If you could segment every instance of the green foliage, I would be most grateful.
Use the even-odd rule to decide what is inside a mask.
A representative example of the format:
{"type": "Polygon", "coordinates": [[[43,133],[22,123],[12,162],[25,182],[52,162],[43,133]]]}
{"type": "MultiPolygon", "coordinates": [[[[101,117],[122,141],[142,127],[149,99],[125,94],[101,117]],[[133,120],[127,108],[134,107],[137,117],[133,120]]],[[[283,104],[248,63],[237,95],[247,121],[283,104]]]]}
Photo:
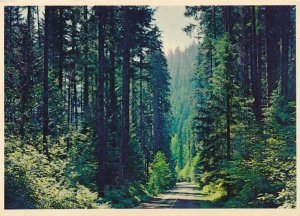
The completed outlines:
{"type": "Polygon", "coordinates": [[[187,163],[183,169],[179,172],[178,177],[178,181],[198,182],[199,182],[199,174],[198,167],[200,159],[200,155],[199,153],[193,158],[191,163],[187,163]]]}
{"type": "Polygon", "coordinates": [[[274,189],[275,191],[268,192],[261,197],[273,195],[275,204],[281,207],[295,207],[296,201],[296,148],[296,117],[295,113],[296,109],[295,102],[291,102],[287,103],[281,95],[280,97],[280,92],[279,89],[273,92],[269,107],[264,110],[266,128],[263,134],[267,137],[265,147],[264,158],[262,162],[264,166],[262,168],[264,174],[274,189]]]}
{"type": "Polygon", "coordinates": [[[142,183],[138,182],[126,182],[126,183],[119,187],[120,188],[112,187],[106,187],[105,191],[105,195],[104,199],[109,203],[110,203],[113,208],[131,208],[136,206],[142,202],[144,202],[148,200],[152,197],[145,186],[142,183]]]}
{"type": "MultiPolygon", "coordinates": [[[[93,153],[95,146],[90,129],[86,128],[84,133],[77,130],[71,130],[67,137],[61,139],[59,145],[61,146],[65,146],[67,153],[68,163],[65,170],[65,175],[73,178],[68,179],[68,183],[72,185],[80,184],[84,185],[93,191],[98,191],[94,181],[95,176],[97,169],[97,163],[95,155],[93,153]]],[[[58,151],[60,147],[56,146],[56,148],[51,148],[55,151],[58,151]]]]}
{"type": "Polygon", "coordinates": [[[195,83],[192,81],[194,77],[194,72],[196,68],[197,62],[196,56],[199,48],[197,43],[194,42],[183,51],[181,51],[178,46],[175,50],[171,50],[168,54],[167,58],[168,62],[168,69],[172,78],[170,87],[171,91],[171,95],[170,96],[172,116],[173,117],[171,126],[173,135],[172,137],[171,148],[173,157],[176,162],[176,165],[178,172],[182,169],[186,163],[190,162],[191,158],[194,157],[195,151],[195,143],[193,138],[192,123],[192,109],[194,100],[193,99],[193,93],[195,89],[195,83]]]}
{"type": "Polygon", "coordinates": [[[199,44],[194,43],[182,52],[178,47],[165,58],[160,31],[153,21],[154,8],[148,6],[66,7],[46,7],[48,16],[40,16],[39,7],[29,6],[6,6],[5,11],[5,131],[5,208],[44,208],[48,209],[87,208],[131,208],[164,191],[175,185],[176,175],[178,181],[191,181],[199,184],[210,200],[222,207],[269,208],[296,208],[296,112],[295,87],[296,83],[295,32],[295,6],[246,6],[238,7],[216,6],[205,6],[186,7],[185,15],[194,18],[198,25],[192,24],[184,29],[189,35],[193,29],[198,29],[199,44]]]}
{"type": "Polygon", "coordinates": [[[150,169],[149,173],[150,175],[148,183],[148,189],[151,194],[156,195],[170,188],[175,185],[175,181],[176,181],[175,177],[170,168],[169,164],[167,163],[165,155],[161,152],[157,152],[152,163],[150,165],[150,169]]]}
{"type": "Polygon", "coordinates": [[[207,185],[204,186],[202,191],[210,197],[208,198],[212,201],[217,201],[221,199],[222,198],[227,195],[227,191],[225,187],[224,186],[224,180],[222,179],[218,179],[214,182],[211,182],[207,185]]]}
{"type": "Polygon", "coordinates": [[[188,181],[186,182],[191,182],[191,175],[193,175],[192,168],[190,164],[188,162],[181,171],[180,169],[180,171],[178,175],[178,180],[179,182],[183,182],[188,181]]]}
{"type": "Polygon", "coordinates": [[[99,196],[103,197],[115,207],[134,207],[151,195],[145,190],[148,174],[148,166],[157,150],[161,149],[170,165],[167,170],[173,172],[175,164],[172,159],[169,146],[171,129],[170,78],[159,29],[153,22],[154,8],[147,6],[128,6],[124,7],[114,6],[93,7],[81,6],[47,6],[43,14],[44,7],[36,6],[6,6],[5,11],[5,150],[5,191],[7,208],[97,208],[108,207],[99,196]],[[123,139],[123,147],[119,146],[123,139]],[[102,194],[105,187],[109,188],[102,194]]]}
{"type": "Polygon", "coordinates": [[[236,135],[235,136],[236,145],[240,145],[237,149],[238,154],[235,159],[230,165],[223,168],[227,173],[227,180],[231,189],[231,198],[225,203],[225,207],[232,207],[236,206],[247,207],[267,207],[294,208],[296,199],[295,154],[295,118],[295,108],[294,103],[285,103],[283,99],[279,94],[279,89],[274,92],[270,102],[272,104],[264,110],[264,124],[263,131],[258,132],[253,117],[248,118],[244,116],[243,120],[240,121],[239,127],[235,128],[236,135]],[[246,129],[249,134],[244,135],[242,139],[238,137],[245,133],[246,129]]]}
{"type": "MultiPolygon", "coordinates": [[[[289,78],[295,75],[293,61],[284,62],[288,69],[283,69],[269,59],[261,50],[265,48],[261,43],[252,44],[256,39],[265,37],[263,29],[267,28],[275,23],[266,23],[263,18],[266,8],[260,7],[247,7],[235,8],[213,6],[209,7],[186,7],[185,15],[194,18],[199,24],[200,31],[196,32],[201,36],[198,67],[195,71],[196,78],[195,99],[193,118],[194,137],[198,148],[199,159],[193,172],[190,161],[179,173],[179,180],[190,180],[191,172],[195,173],[196,181],[210,197],[222,207],[260,208],[264,207],[295,208],[296,192],[296,179],[295,175],[296,161],[296,142],[295,100],[293,96],[295,89],[294,83],[289,78]],[[254,58],[256,50],[258,62],[249,62],[249,57],[254,58]],[[270,76],[274,76],[274,88],[270,87],[270,76]],[[234,21],[242,15],[243,19],[242,23],[234,21]],[[283,76],[284,70],[288,70],[288,79],[283,76]],[[227,158],[227,150],[231,153],[232,158],[227,158]],[[271,97],[264,92],[273,92],[271,97]],[[267,70],[267,78],[262,75],[267,70]],[[284,93],[284,88],[288,89],[289,93],[284,93]],[[232,146],[227,147],[228,140],[232,146]],[[254,35],[251,29],[256,31],[254,35]],[[263,66],[267,63],[267,69],[263,66]],[[287,86],[283,86],[284,81],[287,86]],[[274,90],[275,86],[279,87],[274,90]],[[269,68],[273,68],[271,72],[269,68]]],[[[281,12],[293,15],[293,9],[286,7],[273,8],[275,13],[281,12]]],[[[282,37],[274,31],[267,40],[278,40],[282,37]]],[[[195,27],[189,26],[185,31],[190,32],[195,27]]],[[[294,54],[292,49],[287,48],[288,52],[294,54]]],[[[274,53],[274,57],[280,53],[278,48],[278,53],[274,53]]],[[[287,22],[280,25],[288,26],[287,22]]]]}
{"type": "Polygon", "coordinates": [[[98,194],[92,191],[84,185],[79,183],[77,181],[78,177],[77,173],[73,172],[67,175],[65,174],[70,164],[74,164],[74,161],[64,158],[67,153],[63,142],[57,143],[50,141],[51,145],[50,151],[52,160],[50,161],[41,153],[37,150],[35,146],[38,146],[38,140],[23,144],[18,137],[12,137],[6,140],[5,153],[6,157],[5,164],[5,174],[7,194],[7,208],[19,208],[21,207],[53,209],[78,208],[107,208],[108,206],[99,199],[98,194]],[[72,182],[77,182],[77,185],[72,183],[72,182]]]}

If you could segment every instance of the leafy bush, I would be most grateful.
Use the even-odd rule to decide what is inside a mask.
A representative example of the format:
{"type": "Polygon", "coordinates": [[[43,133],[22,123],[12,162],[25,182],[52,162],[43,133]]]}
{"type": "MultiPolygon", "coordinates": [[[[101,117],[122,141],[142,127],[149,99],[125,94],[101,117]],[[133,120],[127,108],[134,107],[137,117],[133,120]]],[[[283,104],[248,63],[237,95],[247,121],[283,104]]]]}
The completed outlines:
{"type": "Polygon", "coordinates": [[[61,153],[66,154],[63,146],[58,145],[50,140],[49,144],[51,156],[52,159],[49,161],[46,156],[38,151],[35,146],[40,145],[37,143],[23,143],[18,137],[12,137],[6,140],[5,154],[6,158],[5,163],[5,188],[7,198],[6,203],[6,208],[23,208],[27,207],[32,208],[58,209],[81,208],[107,208],[107,204],[102,204],[102,200],[99,198],[97,193],[92,191],[82,184],[69,184],[74,181],[71,176],[64,175],[66,168],[70,162],[69,160],[61,158],[54,154],[54,150],[61,153]]]}
{"type": "Polygon", "coordinates": [[[151,194],[156,195],[174,186],[176,181],[175,176],[170,168],[169,164],[167,163],[165,155],[161,152],[157,152],[152,163],[150,164],[150,168],[149,172],[150,176],[148,183],[148,189],[151,194]]]}
{"type": "Polygon", "coordinates": [[[131,208],[136,206],[143,202],[148,200],[159,193],[163,192],[168,189],[175,185],[176,179],[174,173],[170,167],[169,163],[167,163],[165,155],[161,152],[158,152],[155,156],[153,161],[150,165],[149,172],[150,176],[146,186],[141,182],[135,181],[129,181],[125,182],[122,186],[118,187],[105,187],[105,201],[109,202],[113,208],[131,208]]]}
{"type": "MultiPolygon", "coordinates": [[[[236,134],[235,141],[237,146],[239,146],[238,151],[233,163],[223,169],[228,172],[228,179],[231,184],[232,192],[229,200],[225,203],[225,207],[251,207],[260,208],[264,207],[294,208],[296,205],[296,174],[295,121],[295,103],[287,103],[281,95],[278,88],[273,93],[270,103],[271,105],[264,109],[264,124],[261,132],[255,133],[253,129],[248,129],[248,136],[238,139],[239,134],[246,134],[240,124],[235,130],[236,134]]],[[[255,127],[255,124],[249,123],[247,127],[255,127]]]]}
{"type": "Polygon", "coordinates": [[[136,206],[142,202],[144,202],[151,198],[151,195],[143,184],[139,182],[125,182],[122,186],[118,188],[112,187],[106,187],[105,190],[105,200],[110,203],[113,208],[131,208],[136,206]]]}
{"type": "Polygon", "coordinates": [[[199,175],[198,166],[200,159],[200,155],[199,153],[192,159],[191,163],[187,163],[183,169],[179,172],[178,177],[178,181],[198,182],[199,182],[199,175]]]}
{"type": "MultiPolygon", "coordinates": [[[[68,163],[64,171],[66,176],[69,176],[73,178],[68,178],[69,182],[68,183],[75,186],[77,183],[84,185],[90,189],[90,190],[97,191],[97,187],[95,184],[95,178],[97,170],[97,161],[94,154],[95,144],[92,138],[90,129],[86,128],[84,133],[74,130],[70,131],[68,136],[65,140],[70,139],[67,141],[61,140],[59,144],[61,146],[67,145],[64,143],[69,141],[68,145],[68,149],[67,153],[68,163]]],[[[55,149],[59,149],[58,145],[55,149]]]]}
{"type": "Polygon", "coordinates": [[[224,186],[224,181],[223,179],[219,179],[215,182],[211,182],[207,185],[204,186],[202,191],[210,197],[208,198],[212,201],[217,201],[226,196],[227,194],[226,188],[224,186]]]}
{"type": "Polygon", "coordinates": [[[178,177],[178,181],[180,182],[184,181],[191,182],[192,170],[191,164],[189,163],[188,162],[180,172],[179,171],[178,177]]]}

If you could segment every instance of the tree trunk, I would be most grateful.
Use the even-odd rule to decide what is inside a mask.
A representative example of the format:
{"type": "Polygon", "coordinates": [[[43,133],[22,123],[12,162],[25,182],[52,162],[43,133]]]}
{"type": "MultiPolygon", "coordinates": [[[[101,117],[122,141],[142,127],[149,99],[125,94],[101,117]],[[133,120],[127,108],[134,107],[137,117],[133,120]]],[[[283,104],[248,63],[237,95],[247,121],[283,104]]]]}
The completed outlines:
{"type": "Polygon", "coordinates": [[[262,42],[263,38],[262,31],[261,25],[262,27],[262,12],[260,7],[257,7],[258,11],[257,13],[257,17],[258,25],[257,23],[258,28],[257,33],[257,67],[258,71],[257,84],[257,89],[259,105],[258,116],[258,120],[261,120],[263,116],[262,115],[262,99],[263,95],[262,90],[262,74],[263,69],[262,64],[262,42]]]}
{"type": "Polygon", "coordinates": [[[281,31],[280,30],[281,36],[281,47],[280,51],[281,59],[281,94],[284,98],[288,98],[288,54],[289,42],[290,20],[289,7],[285,6],[281,6],[280,8],[281,12],[281,21],[280,25],[281,31]]]}
{"type": "Polygon", "coordinates": [[[109,86],[109,90],[110,100],[108,112],[109,112],[109,117],[111,120],[110,124],[110,128],[112,139],[112,147],[115,148],[116,146],[116,123],[117,125],[116,117],[117,101],[115,89],[115,69],[116,71],[115,64],[115,42],[114,44],[115,29],[114,14],[113,9],[114,11],[113,7],[110,11],[111,13],[111,34],[113,38],[111,41],[110,51],[110,61],[109,86]]]}
{"type": "Polygon", "coordinates": [[[277,29],[275,28],[274,21],[276,13],[276,7],[272,6],[267,6],[265,10],[265,16],[266,38],[266,70],[267,90],[266,88],[268,102],[269,102],[271,95],[273,91],[276,87],[276,82],[278,79],[278,60],[277,56],[279,52],[278,45],[278,43],[276,34],[277,29]]]}
{"type": "MultiPolygon", "coordinates": [[[[159,108],[158,93],[156,89],[154,89],[153,104],[153,122],[153,130],[154,141],[153,150],[155,154],[159,149],[160,151],[160,140],[159,121],[159,108]]],[[[156,88],[157,84],[157,79],[155,76],[155,83],[154,88],[156,88]]]]}
{"type": "Polygon", "coordinates": [[[213,29],[214,39],[216,39],[216,6],[213,6],[213,29]]]}
{"type": "MultiPolygon", "coordinates": [[[[231,160],[231,139],[230,135],[231,131],[231,85],[232,80],[231,79],[232,65],[232,59],[230,59],[231,56],[230,49],[228,49],[229,52],[229,56],[226,65],[226,92],[226,152],[227,160],[231,160]]],[[[232,16],[231,12],[232,8],[231,6],[225,6],[225,28],[228,35],[229,41],[228,47],[232,46],[230,45],[232,38],[232,16]]]]}
{"type": "Polygon", "coordinates": [[[144,125],[143,120],[144,122],[143,116],[144,112],[143,107],[143,87],[142,89],[143,84],[143,80],[142,76],[143,70],[143,54],[141,49],[140,57],[139,78],[139,116],[140,123],[139,121],[139,139],[142,149],[144,157],[145,163],[145,172],[147,172],[147,161],[146,152],[147,152],[144,139],[143,127],[144,125]]]}
{"type": "Polygon", "coordinates": [[[241,48],[241,60],[243,67],[242,81],[244,93],[247,98],[250,94],[249,87],[249,72],[248,68],[249,64],[249,58],[248,51],[249,49],[248,38],[249,40],[248,36],[249,30],[248,32],[249,26],[248,28],[247,23],[249,18],[248,13],[248,8],[247,6],[243,6],[242,9],[242,32],[243,32],[241,48]]]}
{"type": "Polygon", "coordinates": [[[130,75],[131,83],[131,113],[130,111],[131,115],[131,122],[132,128],[135,128],[136,126],[137,121],[136,120],[136,115],[135,110],[137,98],[136,97],[135,84],[136,86],[135,82],[136,80],[135,75],[133,70],[131,70],[131,77],[130,75]]]}
{"type": "Polygon", "coordinates": [[[67,110],[67,117],[68,129],[71,123],[71,83],[70,79],[71,77],[69,72],[68,77],[68,89],[67,96],[68,94],[67,99],[68,97],[67,102],[68,105],[67,110]]]}
{"type": "Polygon", "coordinates": [[[63,15],[63,9],[61,6],[59,9],[59,38],[58,36],[59,42],[59,72],[58,76],[59,84],[59,88],[61,91],[62,93],[63,89],[63,57],[64,59],[63,52],[63,48],[64,32],[63,15]]]}
{"type": "Polygon", "coordinates": [[[8,12],[9,22],[8,20],[9,26],[9,33],[8,40],[9,44],[10,45],[7,47],[12,46],[12,7],[8,7],[8,12]]]}
{"type": "Polygon", "coordinates": [[[48,62],[49,42],[49,23],[50,9],[47,5],[45,8],[45,27],[44,50],[44,67],[43,86],[43,150],[47,157],[50,159],[48,149],[47,137],[49,134],[49,130],[48,125],[49,121],[48,106],[48,62]]]}
{"type": "Polygon", "coordinates": [[[289,78],[289,95],[289,100],[296,100],[296,64],[295,47],[295,26],[293,21],[292,23],[290,19],[291,24],[290,27],[291,32],[290,33],[290,41],[292,41],[288,44],[290,44],[290,58],[289,56],[290,62],[291,72],[288,78],[289,78]]]}
{"type": "Polygon", "coordinates": [[[36,6],[37,10],[37,25],[38,39],[39,48],[41,49],[41,40],[40,25],[39,10],[39,6],[36,6]]]}
{"type": "Polygon", "coordinates": [[[78,123],[78,116],[77,91],[77,83],[76,76],[77,78],[76,67],[77,56],[76,53],[76,30],[75,15],[75,11],[73,11],[72,18],[72,47],[73,61],[72,66],[73,64],[73,75],[72,79],[73,83],[73,100],[74,104],[73,107],[74,111],[74,115],[75,125],[77,129],[78,123]]]}
{"type": "Polygon", "coordinates": [[[104,21],[105,15],[104,15],[106,8],[104,7],[97,7],[98,17],[98,51],[99,71],[98,75],[97,98],[97,150],[98,170],[97,181],[99,189],[99,195],[104,195],[104,187],[106,183],[106,172],[105,174],[106,166],[105,162],[106,160],[106,139],[105,130],[104,97],[104,84],[105,62],[104,48],[105,38],[105,19],[104,21]]]}
{"type": "Polygon", "coordinates": [[[251,55],[252,57],[252,72],[253,76],[252,81],[252,92],[254,99],[254,112],[257,120],[261,120],[261,111],[260,107],[261,99],[260,95],[261,93],[261,80],[260,73],[258,70],[258,55],[257,44],[258,42],[256,32],[256,15],[255,6],[252,6],[251,9],[252,15],[251,19],[252,31],[251,35],[252,35],[251,39],[252,45],[252,51],[251,55]]]}
{"type": "Polygon", "coordinates": [[[121,153],[120,155],[121,167],[121,174],[120,178],[121,182],[122,182],[129,177],[128,174],[128,164],[129,142],[129,88],[130,84],[129,73],[130,48],[129,44],[130,26],[129,28],[130,23],[129,16],[129,7],[124,5],[123,10],[124,17],[123,24],[124,35],[123,38],[123,50],[122,57],[123,55],[122,76],[122,145],[120,149],[121,153]]]}
{"type": "Polygon", "coordinates": [[[25,68],[20,71],[21,72],[20,76],[21,78],[20,82],[21,86],[21,91],[20,110],[21,114],[20,129],[20,136],[23,137],[25,136],[25,126],[29,119],[28,117],[29,109],[28,105],[28,101],[30,101],[29,94],[30,82],[30,78],[32,78],[32,48],[31,37],[32,17],[32,13],[31,8],[29,5],[27,8],[27,26],[26,35],[24,35],[24,39],[23,44],[24,44],[23,51],[24,60],[25,64],[25,68]]]}
{"type": "Polygon", "coordinates": [[[88,47],[88,36],[87,38],[88,31],[87,26],[88,28],[87,19],[88,10],[86,5],[84,8],[84,35],[85,39],[84,52],[85,57],[84,70],[84,104],[83,108],[85,116],[88,112],[89,100],[89,88],[88,90],[89,85],[89,81],[88,64],[88,56],[89,52],[88,47]]]}

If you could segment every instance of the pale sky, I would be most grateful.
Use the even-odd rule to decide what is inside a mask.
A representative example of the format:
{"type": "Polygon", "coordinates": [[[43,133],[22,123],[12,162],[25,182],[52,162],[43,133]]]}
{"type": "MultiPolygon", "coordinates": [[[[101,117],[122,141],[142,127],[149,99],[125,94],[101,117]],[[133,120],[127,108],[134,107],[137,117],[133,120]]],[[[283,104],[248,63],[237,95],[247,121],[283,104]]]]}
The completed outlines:
{"type": "Polygon", "coordinates": [[[190,23],[195,23],[192,18],[188,18],[184,16],[185,6],[162,6],[158,7],[154,15],[155,22],[160,30],[162,31],[162,37],[164,49],[166,56],[171,48],[173,52],[178,45],[182,51],[192,43],[194,39],[190,37],[184,32],[181,30],[185,27],[190,23]]]}

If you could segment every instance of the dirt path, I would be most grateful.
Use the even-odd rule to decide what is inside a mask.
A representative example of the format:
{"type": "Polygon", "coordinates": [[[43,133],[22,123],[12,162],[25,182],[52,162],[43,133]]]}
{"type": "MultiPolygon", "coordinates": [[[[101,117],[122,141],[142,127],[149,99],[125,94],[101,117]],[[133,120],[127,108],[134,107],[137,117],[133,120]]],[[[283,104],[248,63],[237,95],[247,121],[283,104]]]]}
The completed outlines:
{"type": "Polygon", "coordinates": [[[177,186],[163,194],[161,194],[154,198],[150,201],[146,203],[144,203],[138,208],[150,208],[148,209],[155,208],[208,208],[212,207],[212,205],[209,201],[205,200],[205,194],[202,194],[197,186],[191,183],[185,182],[180,182],[182,183],[178,183],[175,185],[177,186]]]}

